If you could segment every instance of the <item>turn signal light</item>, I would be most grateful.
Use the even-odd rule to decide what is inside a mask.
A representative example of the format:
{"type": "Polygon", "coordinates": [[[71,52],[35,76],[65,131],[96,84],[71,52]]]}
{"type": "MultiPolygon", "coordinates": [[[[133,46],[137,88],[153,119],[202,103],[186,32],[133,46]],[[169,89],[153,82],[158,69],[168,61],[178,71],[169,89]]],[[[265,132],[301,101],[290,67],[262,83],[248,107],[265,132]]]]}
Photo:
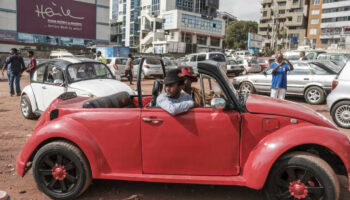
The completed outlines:
{"type": "Polygon", "coordinates": [[[119,65],[115,64],[113,65],[116,70],[118,70],[118,66],[119,65]]]}
{"type": "Polygon", "coordinates": [[[144,67],[149,69],[150,67],[148,65],[144,65],[144,67]]]}
{"type": "Polygon", "coordinates": [[[334,90],[337,86],[339,82],[337,81],[339,80],[333,80],[332,85],[332,90],[334,90]]]}

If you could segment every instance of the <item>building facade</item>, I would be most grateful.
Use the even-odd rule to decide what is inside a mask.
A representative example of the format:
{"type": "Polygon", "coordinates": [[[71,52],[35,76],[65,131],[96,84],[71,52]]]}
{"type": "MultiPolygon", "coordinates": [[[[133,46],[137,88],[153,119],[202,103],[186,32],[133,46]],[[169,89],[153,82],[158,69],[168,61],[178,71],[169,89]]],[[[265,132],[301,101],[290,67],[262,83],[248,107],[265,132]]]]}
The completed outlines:
{"type": "Polygon", "coordinates": [[[23,48],[25,47],[40,50],[50,50],[59,48],[76,49],[83,49],[96,44],[109,44],[110,39],[109,18],[109,0],[48,0],[44,1],[36,0],[0,0],[0,52],[7,52],[11,47],[23,48]],[[47,9],[53,12],[48,14],[47,9]]]}
{"type": "Polygon", "coordinates": [[[258,29],[258,34],[264,36],[265,40],[264,43],[264,47],[275,49],[292,49],[296,48],[300,45],[304,45],[307,34],[306,33],[307,29],[309,4],[310,0],[262,0],[261,17],[259,23],[258,29]]]}
{"type": "Polygon", "coordinates": [[[320,25],[321,30],[320,35],[320,39],[321,43],[320,46],[328,46],[332,48],[341,49],[350,49],[350,0],[323,0],[322,9],[322,21],[320,25]]]}
{"type": "Polygon", "coordinates": [[[218,17],[223,19],[225,22],[225,26],[227,29],[227,25],[228,26],[230,22],[235,21],[237,21],[237,17],[225,11],[219,11],[218,13],[218,17]]]}
{"type": "Polygon", "coordinates": [[[311,0],[310,4],[308,22],[307,38],[309,39],[311,47],[316,48],[327,48],[327,44],[322,44],[321,41],[320,36],[322,32],[321,29],[322,17],[322,5],[324,0],[311,0]]]}

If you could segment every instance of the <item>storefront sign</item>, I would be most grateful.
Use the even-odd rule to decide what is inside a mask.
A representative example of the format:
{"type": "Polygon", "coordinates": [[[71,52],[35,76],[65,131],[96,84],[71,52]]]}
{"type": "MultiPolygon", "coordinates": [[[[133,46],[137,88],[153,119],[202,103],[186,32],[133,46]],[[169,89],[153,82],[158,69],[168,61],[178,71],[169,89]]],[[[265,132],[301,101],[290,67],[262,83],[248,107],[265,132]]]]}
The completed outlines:
{"type": "Polygon", "coordinates": [[[96,5],[87,3],[79,2],[71,0],[17,0],[18,4],[17,18],[18,28],[18,32],[33,33],[40,34],[72,37],[96,39],[96,5]]]}

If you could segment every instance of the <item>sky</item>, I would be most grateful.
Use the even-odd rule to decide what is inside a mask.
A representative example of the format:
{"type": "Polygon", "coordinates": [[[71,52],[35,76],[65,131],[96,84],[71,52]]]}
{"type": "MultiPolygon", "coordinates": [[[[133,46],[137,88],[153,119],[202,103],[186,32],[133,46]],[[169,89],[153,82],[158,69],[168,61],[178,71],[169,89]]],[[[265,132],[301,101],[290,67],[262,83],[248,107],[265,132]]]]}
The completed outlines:
{"type": "Polygon", "coordinates": [[[246,20],[259,21],[260,16],[261,0],[220,0],[220,6],[219,10],[221,11],[225,11],[230,13],[237,17],[238,20],[246,20]]]}

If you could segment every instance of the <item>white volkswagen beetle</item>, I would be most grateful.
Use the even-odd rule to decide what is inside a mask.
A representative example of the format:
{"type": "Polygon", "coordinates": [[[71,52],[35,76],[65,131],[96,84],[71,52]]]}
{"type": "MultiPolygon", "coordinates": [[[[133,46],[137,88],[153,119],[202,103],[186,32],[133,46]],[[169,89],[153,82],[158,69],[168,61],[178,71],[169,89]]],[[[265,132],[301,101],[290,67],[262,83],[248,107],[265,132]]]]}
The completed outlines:
{"type": "Polygon", "coordinates": [[[137,93],[127,85],[115,79],[108,67],[101,63],[94,60],[83,58],[62,58],[60,59],[55,59],[39,65],[31,75],[30,84],[24,88],[22,92],[20,105],[23,116],[28,119],[33,119],[38,117],[50,104],[56,98],[63,93],[68,92],[76,92],[77,96],[96,97],[105,96],[124,91],[125,91],[132,95],[137,93]]]}

